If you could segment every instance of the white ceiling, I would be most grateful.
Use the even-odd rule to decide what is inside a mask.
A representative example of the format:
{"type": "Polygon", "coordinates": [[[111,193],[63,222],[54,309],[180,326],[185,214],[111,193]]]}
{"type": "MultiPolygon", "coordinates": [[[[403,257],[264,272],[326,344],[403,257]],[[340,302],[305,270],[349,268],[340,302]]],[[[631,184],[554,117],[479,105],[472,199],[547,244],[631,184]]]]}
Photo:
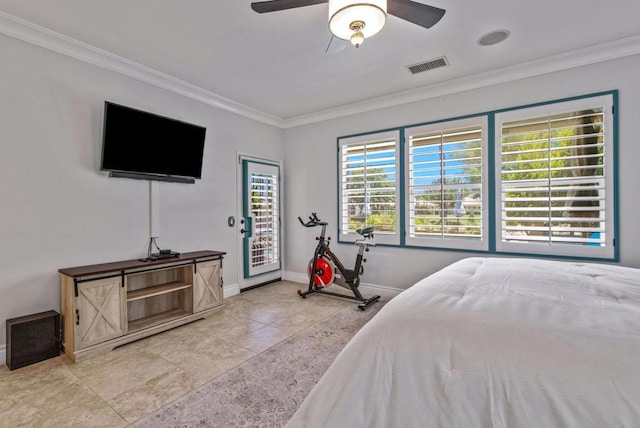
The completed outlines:
{"type": "MultiPolygon", "coordinates": [[[[597,45],[633,42],[633,49],[625,54],[637,53],[640,40],[640,2],[636,0],[545,0],[528,1],[508,0],[418,0],[448,10],[442,20],[429,30],[391,16],[382,32],[368,40],[358,49],[349,46],[340,53],[324,54],[330,38],[327,26],[327,5],[323,4],[261,15],[250,10],[250,0],[55,0],[0,0],[0,11],[71,38],[153,69],[236,104],[274,121],[294,122],[300,118],[322,117],[323,113],[391,97],[397,94],[425,93],[425,89],[441,87],[450,81],[461,82],[499,70],[512,70],[520,64],[539,64],[551,58],[564,58],[568,52],[587,51],[597,45]],[[446,55],[451,64],[447,67],[411,76],[405,66],[446,55]],[[476,44],[479,37],[494,29],[508,29],[512,36],[501,44],[485,48],[476,44]]],[[[597,58],[605,58],[608,47],[598,46],[603,53],[597,58]]]]}

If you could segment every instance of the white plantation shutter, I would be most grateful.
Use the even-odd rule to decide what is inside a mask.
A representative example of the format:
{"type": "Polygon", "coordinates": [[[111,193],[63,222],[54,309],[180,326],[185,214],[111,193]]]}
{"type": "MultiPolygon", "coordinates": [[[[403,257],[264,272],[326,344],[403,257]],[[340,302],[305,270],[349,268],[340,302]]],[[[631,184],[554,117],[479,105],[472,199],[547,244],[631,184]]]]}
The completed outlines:
{"type": "Polygon", "coordinates": [[[498,114],[496,121],[500,148],[497,152],[496,182],[499,183],[496,205],[499,223],[496,249],[503,251],[591,257],[613,257],[613,232],[612,104],[612,96],[603,96],[498,114]]]}
{"type": "Polygon", "coordinates": [[[250,184],[251,206],[250,210],[253,217],[254,225],[254,234],[252,242],[250,262],[251,266],[255,268],[260,266],[271,265],[280,261],[279,246],[279,196],[278,192],[279,188],[277,175],[258,172],[251,173],[250,184]]]}
{"type": "Polygon", "coordinates": [[[486,234],[488,217],[485,210],[487,200],[485,180],[486,174],[486,116],[445,122],[424,126],[405,129],[406,187],[406,222],[407,228],[406,241],[407,245],[428,246],[479,250],[488,248],[486,234]]]}
{"type": "Polygon", "coordinates": [[[423,125],[398,127],[394,130],[338,139],[339,221],[338,228],[340,241],[353,241],[358,238],[355,229],[373,225],[378,243],[414,247],[430,247],[500,253],[617,260],[616,238],[615,123],[614,101],[617,91],[606,93],[540,104],[533,107],[519,107],[423,125]]]}
{"type": "Polygon", "coordinates": [[[340,239],[350,241],[358,238],[355,229],[374,226],[376,241],[382,243],[398,244],[399,212],[399,186],[398,131],[385,133],[371,134],[365,136],[340,139],[339,146],[340,178],[340,239]]]}

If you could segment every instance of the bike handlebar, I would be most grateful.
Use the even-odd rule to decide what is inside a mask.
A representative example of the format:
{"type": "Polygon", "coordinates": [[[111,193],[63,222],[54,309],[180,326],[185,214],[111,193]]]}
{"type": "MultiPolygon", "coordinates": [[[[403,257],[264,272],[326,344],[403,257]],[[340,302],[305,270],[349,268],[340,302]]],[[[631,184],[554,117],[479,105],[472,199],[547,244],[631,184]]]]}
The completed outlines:
{"type": "Polygon", "coordinates": [[[306,227],[325,226],[329,224],[325,222],[323,222],[318,218],[316,213],[314,212],[310,217],[309,215],[309,220],[306,224],[298,215],[298,219],[303,226],[306,227]]]}
{"type": "MultiPolygon", "coordinates": [[[[367,227],[365,228],[356,230],[357,233],[361,235],[364,239],[355,241],[356,244],[362,246],[376,246],[376,244],[367,240],[373,238],[373,227],[367,227]]],[[[318,217],[315,212],[309,217],[309,221],[305,223],[299,215],[298,219],[302,226],[307,227],[323,226],[327,226],[329,223],[321,221],[318,217]]]]}

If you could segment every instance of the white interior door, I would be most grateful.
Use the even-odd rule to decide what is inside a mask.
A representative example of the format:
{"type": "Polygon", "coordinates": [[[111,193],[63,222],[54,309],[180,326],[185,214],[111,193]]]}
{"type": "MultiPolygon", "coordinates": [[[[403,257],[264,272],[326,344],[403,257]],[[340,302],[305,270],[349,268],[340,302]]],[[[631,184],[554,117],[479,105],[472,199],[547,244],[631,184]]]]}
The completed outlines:
{"type": "Polygon", "coordinates": [[[242,159],[242,211],[241,226],[243,254],[242,277],[240,288],[244,288],[281,278],[281,238],[280,215],[280,164],[267,161],[247,159],[242,159]]]}

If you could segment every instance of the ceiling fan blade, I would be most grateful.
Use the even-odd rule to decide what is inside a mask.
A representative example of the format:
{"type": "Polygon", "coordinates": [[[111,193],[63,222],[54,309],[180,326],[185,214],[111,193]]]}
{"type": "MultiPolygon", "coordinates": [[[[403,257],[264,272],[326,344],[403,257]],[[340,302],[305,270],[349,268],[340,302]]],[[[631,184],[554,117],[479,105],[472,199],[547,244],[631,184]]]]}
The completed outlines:
{"type": "Polygon", "coordinates": [[[387,7],[388,13],[402,19],[426,28],[430,28],[438,22],[439,22],[445,13],[445,10],[432,6],[415,2],[411,0],[388,0],[388,4],[387,7]]]}
{"type": "Polygon", "coordinates": [[[251,3],[251,7],[255,12],[260,13],[264,13],[284,10],[288,9],[301,7],[324,3],[327,3],[328,0],[274,0],[270,1],[266,1],[258,2],[251,3]]]}
{"type": "Polygon", "coordinates": [[[332,36],[328,45],[325,51],[326,54],[330,54],[337,53],[343,51],[346,47],[348,42],[345,40],[340,39],[332,35],[332,36]]]}

